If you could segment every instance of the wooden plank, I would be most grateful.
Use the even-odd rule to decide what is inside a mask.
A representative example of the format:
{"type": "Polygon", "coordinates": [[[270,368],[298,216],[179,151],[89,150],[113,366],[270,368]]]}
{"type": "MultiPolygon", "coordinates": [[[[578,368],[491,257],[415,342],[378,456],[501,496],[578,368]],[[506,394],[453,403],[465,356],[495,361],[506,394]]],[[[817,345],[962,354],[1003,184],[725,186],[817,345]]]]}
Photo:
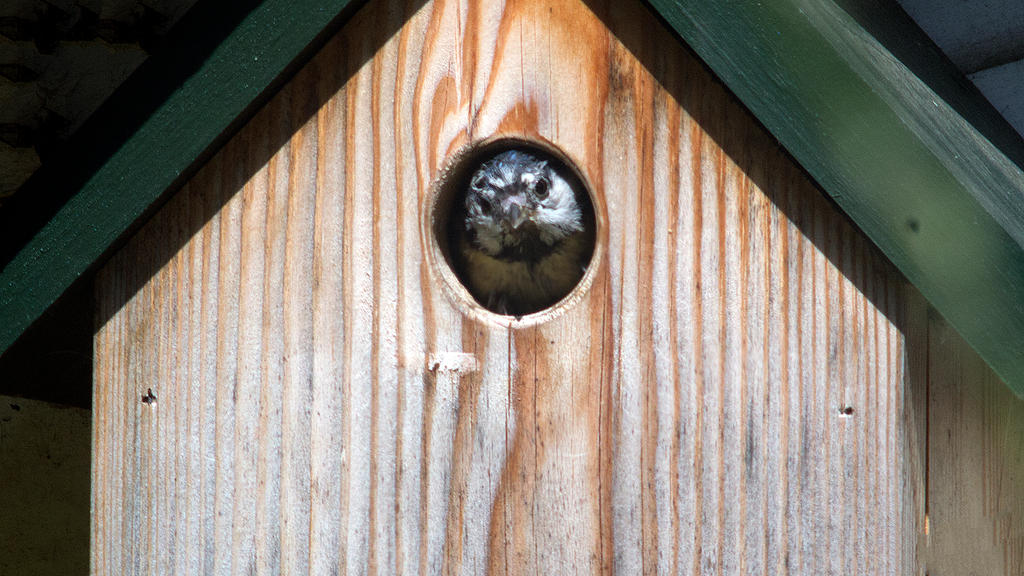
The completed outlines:
{"type": "MultiPolygon", "coordinates": [[[[194,163],[247,109],[349,4],[350,0],[296,2],[277,0],[265,0],[249,12],[194,69],[180,71],[173,60],[167,67],[181,79],[167,88],[166,99],[158,102],[150,115],[94,169],[71,197],[0,270],[0,352],[6,350],[67,288],[107,253],[110,248],[194,163]]],[[[185,43],[197,44],[195,37],[184,38],[185,43]]],[[[92,157],[92,150],[83,150],[82,155],[92,157]]],[[[181,50],[191,54],[193,48],[185,47],[181,50]]]]}
{"type": "Polygon", "coordinates": [[[366,7],[103,268],[96,283],[102,314],[96,338],[96,406],[103,408],[95,431],[94,573],[419,573],[901,573],[904,543],[891,528],[901,515],[902,338],[895,323],[903,281],[697,61],[642,7],[629,3],[594,8],[573,0],[525,0],[507,5],[439,0],[420,7],[382,0],[366,7]],[[537,139],[562,149],[593,186],[599,229],[596,261],[581,290],[555,310],[519,321],[494,318],[453,295],[428,222],[433,180],[460,146],[497,136],[537,139]],[[404,23],[396,34],[380,23],[404,23]],[[157,402],[141,402],[151,387],[157,402]]]}
{"type": "Polygon", "coordinates": [[[0,487],[0,534],[0,574],[83,573],[89,568],[89,458],[90,410],[0,394],[0,487]]]}
{"type": "Polygon", "coordinates": [[[651,0],[652,5],[852,219],[1019,396],[1024,394],[1024,329],[1024,207],[1019,200],[1024,190],[1024,146],[1021,139],[928,43],[912,42],[917,32],[891,3],[869,0],[707,2],[700,0],[651,0]]]}
{"type": "Polygon", "coordinates": [[[925,556],[928,544],[927,514],[929,503],[927,490],[929,463],[929,386],[929,316],[934,313],[922,295],[911,287],[905,289],[904,328],[906,340],[904,399],[905,408],[901,425],[903,446],[905,456],[902,483],[904,487],[902,532],[904,551],[903,573],[925,576],[925,556]]]}
{"type": "Polygon", "coordinates": [[[929,374],[927,508],[929,523],[925,561],[927,573],[937,576],[974,573],[1010,576],[1024,572],[1024,406],[1024,401],[1014,396],[966,343],[937,313],[929,316],[927,345],[929,374]]]}

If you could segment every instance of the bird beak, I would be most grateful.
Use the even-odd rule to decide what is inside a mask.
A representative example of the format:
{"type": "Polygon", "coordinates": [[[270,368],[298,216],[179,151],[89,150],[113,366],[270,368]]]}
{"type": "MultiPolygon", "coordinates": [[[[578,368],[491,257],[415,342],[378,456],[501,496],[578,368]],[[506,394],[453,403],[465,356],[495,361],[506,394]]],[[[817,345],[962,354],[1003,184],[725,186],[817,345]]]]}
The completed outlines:
{"type": "Polygon", "coordinates": [[[503,208],[504,216],[502,220],[504,224],[514,230],[517,230],[527,219],[529,215],[527,207],[523,205],[521,200],[515,197],[511,197],[505,202],[503,208]]]}

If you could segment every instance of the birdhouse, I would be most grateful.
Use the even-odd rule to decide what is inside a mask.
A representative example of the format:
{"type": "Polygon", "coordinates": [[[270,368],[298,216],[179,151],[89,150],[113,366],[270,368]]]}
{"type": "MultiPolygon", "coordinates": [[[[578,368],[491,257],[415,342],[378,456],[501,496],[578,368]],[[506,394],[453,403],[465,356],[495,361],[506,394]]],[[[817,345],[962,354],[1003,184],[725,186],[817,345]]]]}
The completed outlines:
{"type": "MultiPolygon", "coordinates": [[[[904,118],[852,52],[875,41],[836,26],[852,17],[788,2],[756,29],[756,15],[730,21],[733,7],[564,0],[370,2],[315,25],[297,62],[209,147],[98,269],[95,283],[92,574],[925,574],[953,574],[966,564],[987,574],[1019,574],[1024,562],[1023,402],[1011,390],[1019,355],[989,333],[1022,317],[1018,309],[984,315],[1020,292],[1011,273],[988,272],[976,249],[1015,264],[1022,254],[943,223],[970,213],[950,190],[972,177],[946,178],[935,147],[904,118]],[[542,303],[522,309],[498,306],[509,284],[479,285],[498,273],[464,254],[481,249],[468,221],[476,173],[499,152],[526,152],[557,168],[572,188],[585,248],[556,264],[570,279],[542,303]],[[977,280],[990,288],[976,304],[962,296],[977,280]],[[913,177],[931,188],[901,197],[913,177]],[[776,95],[787,89],[804,91],[794,105],[776,95]],[[888,161],[906,163],[899,173],[880,170],[888,161]],[[871,148],[885,139],[898,151],[871,148]]],[[[510,208],[540,219],[552,181],[511,171],[507,181],[540,195],[510,208]]],[[[539,282],[532,254],[513,282],[539,282]]],[[[545,254],[564,245],[531,240],[545,254]]],[[[506,250],[493,262],[519,262],[506,250]]]]}

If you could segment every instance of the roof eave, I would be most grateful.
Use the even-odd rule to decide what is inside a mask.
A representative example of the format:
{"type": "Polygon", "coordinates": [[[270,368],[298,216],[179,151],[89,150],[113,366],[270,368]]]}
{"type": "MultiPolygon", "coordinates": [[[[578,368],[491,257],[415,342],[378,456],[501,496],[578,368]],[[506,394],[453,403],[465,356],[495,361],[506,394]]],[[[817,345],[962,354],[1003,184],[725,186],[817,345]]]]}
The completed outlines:
{"type": "Polygon", "coordinates": [[[703,0],[649,0],[662,17],[715,72],[817,182],[1018,395],[1024,395],[1024,201],[1024,173],[1008,155],[1021,159],[1020,140],[977,91],[965,90],[962,76],[926,42],[903,42],[893,49],[893,38],[919,38],[923,35],[909,19],[872,0],[795,0],[707,2],[703,0]]]}
{"type": "MultiPolygon", "coordinates": [[[[761,1],[649,0],[654,10],[691,46],[820,185],[1019,395],[1024,389],[1024,231],[1024,172],[1008,157],[1024,158],[1018,139],[1009,136],[980,95],[956,91],[963,81],[944,62],[924,74],[913,63],[916,54],[928,61],[927,49],[903,44],[895,55],[870,23],[887,22],[881,30],[894,37],[921,32],[903,18],[871,18],[886,8],[873,0],[785,0],[761,1]]],[[[81,275],[94,266],[179,179],[251,107],[323,32],[338,22],[353,0],[264,0],[226,36],[205,62],[187,77],[0,272],[0,352],[6,349],[81,275]]]]}
{"type": "MultiPolygon", "coordinates": [[[[149,114],[121,141],[113,144],[111,153],[83,178],[83,182],[0,270],[0,354],[5,351],[81,276],[94,267],[181,178],[196,168],[197,162],[233,128],[288,74],[297,62],[346,17],[346,10],[361,3],[356,0],[266,0],[257,3],[213,41],[214,47],[197,66],[181,72],[173,61],[180,53],[193,50],[191,44],[209,39],[182,35],[182,45],[168,47],[168,72],[179,75],[149,114]]],[[[59,172],[60,166],[49,168],[59,172]]]]}

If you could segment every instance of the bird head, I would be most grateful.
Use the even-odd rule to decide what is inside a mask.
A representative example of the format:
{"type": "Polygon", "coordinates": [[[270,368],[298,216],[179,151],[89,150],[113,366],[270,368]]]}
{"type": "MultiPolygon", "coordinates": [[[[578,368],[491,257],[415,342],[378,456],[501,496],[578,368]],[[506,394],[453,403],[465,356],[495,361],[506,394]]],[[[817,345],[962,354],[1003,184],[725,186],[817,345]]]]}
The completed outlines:
{"type": "Polygon", "coordinates": [[[465,227],[476,247],[492,257],[513,260],[537,259],[554,250],[560,242],[569,236],[583,230],[582,213],[566,168],[533,153],[519,150],[507,150],[496,155],[483,163],[471,176],[465,198],[465,227]]]}

